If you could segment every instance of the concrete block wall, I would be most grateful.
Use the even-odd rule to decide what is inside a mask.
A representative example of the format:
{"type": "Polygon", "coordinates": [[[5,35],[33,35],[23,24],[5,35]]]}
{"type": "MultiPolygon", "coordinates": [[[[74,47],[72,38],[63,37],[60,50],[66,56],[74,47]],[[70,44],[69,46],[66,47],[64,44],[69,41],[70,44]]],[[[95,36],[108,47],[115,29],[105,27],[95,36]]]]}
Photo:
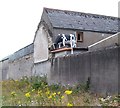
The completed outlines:
{"type": "Polygon", "coordinates": [[[118,92],[120,95],[120,47],[118,50],[118,92]]]}
{"type": "Polygon", "coordinates": [[[120,46],[120,32],[118,35],[118,43],[120,46]]]}
{"type": "Polygon", "coordinates": [[[71,85],[75,85],[76,83],[80,83],[82,84],[87,82],[89,77],[90,79],[90,90],[93,92],[105,95],[114,94],[120,93],[120,85],[119,81],[120,63],[120,47],[119,47],[116,46],[112,47],[100,50],[90,52],[86,52],[77,54],[70,55],[62,57],[52,58],[51,60],[43,61],[45,62],[35,63],[34,65],[33,54],[34,53],[31,53],[21,57],[14,60],[11,60],[7,59],[1,62],[0,63],[2,67],[2,79],[5,80],[10,78],[17,79],[18,79],[24,76],[28,76],[38,75],[42,76],[47,75],[48,82],[49,84],[56,83],[60,83],[63,85],[67,85],[67,84],[71,85]]]}
{"type": "Polygon", "coordinates": [[[34,64],[33,74],[31,75],[35,76],[33,75],[37,76],[35,75],[44,76],[45,76],[50,73],[51,64],[49,60],[46,61],[37,63],[34,64]]]}
{"type": "Polygon", "coordinates": [[[51,65],[51,72],[49,76],[49,83],[61,83],[62,85],[67,84],[73,85],[76,83],[85,83],[90,77],[90,88],[92,92],[98,93],[103,95],[110,94],[117,94],[118,92],[118,75],[120,62],[120,58],[118,57],[120,52],[120,47],[111,47],[113,48],[109,48],[97,51],[83,53],[83,54],[74,55],[62,57],[56,58],[53,59],[51,65]]]}
{"type": "Polygon", "coordinates": [[[89,69],[90,71],[90,67],[89,60],[90,60],[89,55],[88,53],[84,53],[84,54],[75,55],[71,56],[61,57],[53,59],[51,65],[51,71],[50,76],[49,80],[50,79],[49,83],[61,83],[63,86],[64,84],[67,85],[65,84],[73,85],[79,82],[81,83],[85,83],[88,79],[89,75],[90,77],[89,69]]]}
{"type": "Polygon", "coordinates": [[[90,72],[91,86],[91,91],[103,94],[104,95],[108,95],[112,93],[114,94],[118,94],[118,82],[119,84],[118,79],[119,81],[118,76],[119,72],[118,65],[119,59],[118,54],[120,51],[120,47],[115,47],[117,48],[110,48],[103,50],[92,52],[90,53],[91,57],[91,61],[90,62],[91,66],[90,70],[91,74],[90,72]]]}

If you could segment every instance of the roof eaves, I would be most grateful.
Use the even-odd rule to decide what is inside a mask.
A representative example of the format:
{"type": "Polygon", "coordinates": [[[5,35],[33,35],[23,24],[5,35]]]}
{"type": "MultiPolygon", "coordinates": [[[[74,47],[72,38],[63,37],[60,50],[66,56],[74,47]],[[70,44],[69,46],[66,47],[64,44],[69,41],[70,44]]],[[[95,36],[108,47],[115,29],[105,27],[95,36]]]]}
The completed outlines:
{"type": "Polygon", "coordinates": [[[80,31],[84,31],[95,32],[104,33],[108,33],[113,34],[118,32],[105,31],[96,30],[86,29],[77,29],[73,28],[61,27],[54,26],[53,28],[56,29],[64,29],[71,30],[80,31]]]}

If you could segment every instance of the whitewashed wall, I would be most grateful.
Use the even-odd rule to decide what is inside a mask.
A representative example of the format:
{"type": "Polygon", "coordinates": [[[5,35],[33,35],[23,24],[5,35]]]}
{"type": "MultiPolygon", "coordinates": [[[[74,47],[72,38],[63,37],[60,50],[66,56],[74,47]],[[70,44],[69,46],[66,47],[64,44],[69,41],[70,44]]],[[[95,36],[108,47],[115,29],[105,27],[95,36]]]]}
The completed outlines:
{"type": "Polygon", "coordinates": [[[43,25],[41,24],[36,34],[34,41],[34,63],[37,63],[42,62],[48,60],[49,56],[49,50],[48,49],[52,43],[51,44],[51,39],[47,31],[43,25]]]}

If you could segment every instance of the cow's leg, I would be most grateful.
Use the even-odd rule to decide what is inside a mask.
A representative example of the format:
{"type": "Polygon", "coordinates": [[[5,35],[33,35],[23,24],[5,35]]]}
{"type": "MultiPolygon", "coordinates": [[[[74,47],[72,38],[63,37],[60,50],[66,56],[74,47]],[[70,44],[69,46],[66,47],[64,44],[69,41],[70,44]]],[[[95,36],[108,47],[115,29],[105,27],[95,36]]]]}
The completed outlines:
{"type": "Polygon", "coordinates": [[[61,47],[61,43],[58,43],[58,47],[60,48],[61,47]]]}
{"type": "Polygon", "coordinates": [[[63,46],[65,46],[65,39],[63,39],[63,46]]]}

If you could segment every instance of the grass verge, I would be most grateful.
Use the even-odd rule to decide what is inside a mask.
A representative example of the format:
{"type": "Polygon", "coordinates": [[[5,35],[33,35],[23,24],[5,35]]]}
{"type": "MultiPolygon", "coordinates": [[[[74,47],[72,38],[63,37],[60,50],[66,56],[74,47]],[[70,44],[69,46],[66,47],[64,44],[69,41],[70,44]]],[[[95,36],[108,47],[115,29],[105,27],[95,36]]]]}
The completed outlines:
{"type": "Polygon", "coordinates": [[[90,93],[89,90],[85,84],[79,85],[81,84],[76,85],[75,87],[63,86],[55,84],[49,86],[47,82],[46,81],[46,77],[40,77],[36,76],[38,77],[32,77],[30,78],[24,77],[20,80],[12,80],[2,81],[2,97],[1,95],[2,102],[2,106],[118,106],[120,101],[120,96],[108,96],[104,98],[99,96],[95,94],[90,93]]]}

